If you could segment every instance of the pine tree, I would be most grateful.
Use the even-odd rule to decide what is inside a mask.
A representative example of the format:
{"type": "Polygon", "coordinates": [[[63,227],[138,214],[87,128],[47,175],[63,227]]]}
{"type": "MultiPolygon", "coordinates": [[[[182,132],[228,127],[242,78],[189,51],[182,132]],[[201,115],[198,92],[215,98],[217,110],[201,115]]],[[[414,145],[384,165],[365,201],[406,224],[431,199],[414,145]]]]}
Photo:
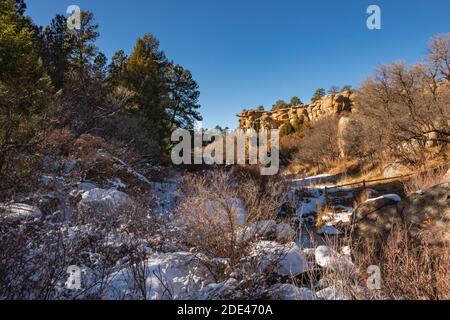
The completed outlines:
{"type": "Polygon", "coordinates": [[[290,102],[290,106],[298,106],[303,104],[301,100],[296,96],[295,96],[291,98],[290,102]]]}
{"type": "Polygon", "coordinates": [[[197,110],[200,108],[198,101],[200,94],[198,84],[193,79],[190,71],[182,68],[180,65],[170,65],[168,69],[167,76],[169,97],[168,106],[166,110],[170,120],[169,125],[171,130],[176,127],[191,130],[193,129],[195,121],[201,121],[202,118],[197,110]]]}
{"type": "Polygon", "coordinates": [[[159,43],[157,39],[148,33],[143,37],[138,39],[134,49],[124,65],[120,79],[120,84],[135,93],[134,104],[138,106],[137,114],[146,120],[146,129],[149,135],[153,136],[160,144],[163,148],[168,147],[168,125],[169,121],[164,109],[164,103],[168,96],[168,90],[166,80],[167,69],[169,64],[164,53],[159,48],[159,43]]]}
{"type": "Polygon", "coordinates": [[[62,15],[56,15],[54,19],[52,20],[50,25],[42,29],[38,34],[37,46],[38,46],[41,58],[56,90],[59,90],[63,88],[66,74],[69,68],[69,54],[73,49],[71,46],[72,41],[71,40],[72,35],[68,31],[66,18],[62,15]]]}
{"type": "Polygon", "coordinates": [[[272,109],[273,111],[278,110],[285,109],[289,107],[288,103],[287,103],[283,100],[279,100],[275,103],[276,104],[272,106],[272,109]]]}
{"type": "Polygon", "coordinates": [[[91,12],[83,11],[81,13],[81,29],[79,30],[74,29],[69,32],[70,36],[68,42],[71,49],[68,58],[71,70],[76,72],[81,78],[86,78],[90,72],[89,68],[93,66],[95,58],[99,55],[99,51],[95,43],[99,35],[98,30],[98,26],[94,21],[94,17],[91,12]]]}
{"type": "Polygon", "coordinates": [[[320,88],[316,90],[312,98],[311,97],[311,102],[315,102],[315,101],[319,100],[326,95],[326,93],[325,89],[321,88],[320,88]]]}
{"type": "Polygon", "coordinates": [[[23,160],[26,156],[21,153],[30,148],[33,139],[41,124],[50,100],[50,81],[46,74],[32,41],[33,32],[22,23],[20,15],[16,12],[15,1],[11,0],[1,0],[0,5],[0,176],[6,172],[12,173],[11,169],[7,170],[13,161],[23,160]]]}
{"type": "Polygon", "coordinates": [[[107,80],[110,85],[115,86],[121,81],[123,70],[128,58],[123,50],[119,50],[119,51],[115,53],[111,60],[111,62],[107,68],[108,76],[107,80]]]}

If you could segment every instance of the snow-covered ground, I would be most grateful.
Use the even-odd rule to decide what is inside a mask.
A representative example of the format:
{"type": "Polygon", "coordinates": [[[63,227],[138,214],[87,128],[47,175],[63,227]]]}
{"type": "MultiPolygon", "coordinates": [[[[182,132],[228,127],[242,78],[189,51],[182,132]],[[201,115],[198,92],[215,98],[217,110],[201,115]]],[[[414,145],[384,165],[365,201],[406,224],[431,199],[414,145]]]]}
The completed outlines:
{"type": "MultiPolygon", "coordinates": [[[[10,260],[1,262],[2,266],[11,271],[6,277],[17,288],[17,292],[1,295],[0,299],[21,298],[28,299],[39,298],[40,287],[48,286],[48,298],[61,299],[211,299],[261,297],[277,299],[343,299],[348,297],[334,287],[311,282],[298,285],[291,280],[318,269],[341,273],[352,278],[354,271],[354,266],[350,258],[351,248],[346,246],[338,250],[325,246],[318,246],[312,235],[324,238],[342,236],[341,226],[350,224],[353,208],[332,204],[335,197],[353,198],[356,194],[352,188],[333,189],[328,195],[327,212],[321,212],[323,227],[315,229],[317,213],[325,208],[325,187],[333,186],[336,176],[321,175],[292,180],[292,184],[286,198],[296,206],[292,224],[287,221],[265,220],[247,223],[247,212],[243,199],[231,198],[225,202],[236,215],[236,240],[251,243],[232,273],[229,258],[208,256],[184,244],[180,245],[177,238],[181,231],[177,219],[170,218],[173,211],[182,196],[182,177],[177,171],[162,181],[151,181],[119,159],[114,158],[118,164],[151,189],[153,207],[149,210],[144,207],[133,208],[139,196],[128,191],[128,186],[120,178],[112,178],[106,187],[87,181],[74,183],[65,181],[66,177],[43,176],[44,183],[61,187],[55,197],[64,206],[54,212],[44,212],[35,206],[22,203],[0,204],[0,222],[3,228],[3,242],[6,247],[11,247],[20,239],[25,239],[24,247],[11,252],[10,260]],[[80,267],[81,289],[74,291],[66,286],[71,280],[66,272],[68,265],[80,267]],[[28,261],[23,270],[14,271],[15,259],[28,261]],[[42,282],[50,272],[56,275],[50,284],[42,282]],[[115,216],[105,216],[98,208],[106,208],[115,216]],[[251,283],[257,283],[257,289],[251,289],[251,283]],[[271,279],[270,284],[264,285],[267,278],[271,279]],[[32,282],[27,276],[34,273],[32,282]],[[155,219],[155,213],[163,222],[155,219]],[[212,270],[223,270],[218,273],[212,270]]],[[[202,204],[214,215],[225,216],[219,204],[213,201],[202,204]]],[[[388,199],[400,201],[398,195],[384,195],[388,199]]]]}

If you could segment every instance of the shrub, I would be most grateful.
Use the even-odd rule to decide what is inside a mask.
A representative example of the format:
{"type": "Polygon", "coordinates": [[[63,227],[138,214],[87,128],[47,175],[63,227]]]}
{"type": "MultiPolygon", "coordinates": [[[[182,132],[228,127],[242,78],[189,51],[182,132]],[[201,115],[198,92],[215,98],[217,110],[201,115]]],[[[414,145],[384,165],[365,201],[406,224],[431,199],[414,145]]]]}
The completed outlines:
{"type": "Polygon", "coordinates": [[[294,133],[295,131],[294,127],[288,122],[287,122],[283,124],[280,129],[280,137],[284,137],[294,133]]]}

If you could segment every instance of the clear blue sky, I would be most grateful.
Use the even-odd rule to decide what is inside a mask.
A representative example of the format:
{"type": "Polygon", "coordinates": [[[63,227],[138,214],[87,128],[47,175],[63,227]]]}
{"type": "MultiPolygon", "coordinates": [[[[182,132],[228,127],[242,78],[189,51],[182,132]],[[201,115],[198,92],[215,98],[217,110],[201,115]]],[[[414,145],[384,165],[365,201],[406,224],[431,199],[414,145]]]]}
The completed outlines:
{"type": "Polygon", "coordinates": [[[156,36],[169,59],[190,69],[200,86],[204,125],[209,128],[217,124],[234,128],[237,124],[236,112],[263,104],[268,109],[278,98],[287,100],[296,94],[306,103],[316,88],[348,84],[355,87],[379,65],[401,59],[411,63],[420,60],[426,53],[426,45],[433,34],[450,32],[450,0],[391,0],[385,1],[367,0],[292,0],[124,0],[28,0],[28,14],[40,25],[48,24],[56,13],[64,13],[69,5],[74,4],[93,12],[100,27],[99,47],[109,58],[116,50],[123,49],[128,53],[132,50],[137,37],[149,32],[156,36]],[[366,28],[366,10],[369,4],[378,4],[382,11],[382,30],[371,31],[366,28]]]}

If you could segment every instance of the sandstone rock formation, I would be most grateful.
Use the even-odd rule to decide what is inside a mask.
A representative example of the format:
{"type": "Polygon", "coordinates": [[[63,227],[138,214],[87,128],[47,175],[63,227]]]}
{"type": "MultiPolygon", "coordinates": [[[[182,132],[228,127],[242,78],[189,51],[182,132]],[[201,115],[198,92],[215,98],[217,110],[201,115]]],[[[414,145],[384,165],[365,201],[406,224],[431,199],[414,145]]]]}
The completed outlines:
{"type": "Polygon", "coordinates": [[[341,157],[357,157],[358,150],[360,150],[360,145],[363,144],[361,132],[362,130],[362,124],[355,119],[348,117],[343,116],[339,121],[338,128],[338,145],[341,157]]]}
{"type": "Polygon", "coordinates": [[[317,101],[308,105],[292,106],[294,107],[272,111],[248,110],[242,112],[237,115],[239,118],[239,127],[244,130],[249,129],[253,129],[257,130],[262,129],[278,129],[284,124],[289,122],[294,125],[296,121],[305,122],[312,122],[324,117],[328,116],[341,114],[346,111],[351,112],[354,106],[355,94],[349,91],[345,91],[340,93],[328,95],[317,101]]]}

